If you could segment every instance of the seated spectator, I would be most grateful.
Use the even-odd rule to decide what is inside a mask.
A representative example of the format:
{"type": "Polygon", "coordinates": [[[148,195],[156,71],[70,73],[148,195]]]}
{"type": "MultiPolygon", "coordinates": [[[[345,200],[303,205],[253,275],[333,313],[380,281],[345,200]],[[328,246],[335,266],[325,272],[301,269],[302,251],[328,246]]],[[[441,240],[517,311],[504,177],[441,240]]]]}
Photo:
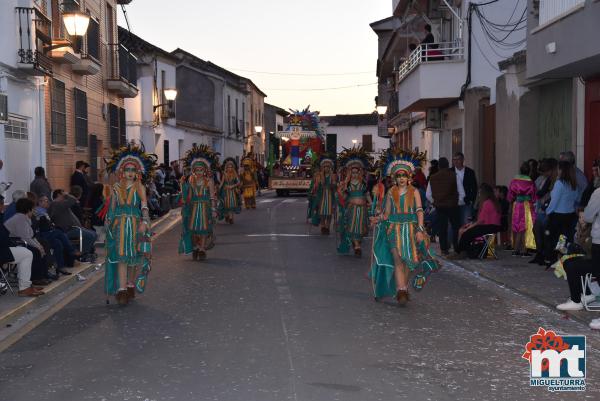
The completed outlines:
{"type": "Polygon", "coordinates": [[[49,265],[46,249],[34,236],[34,232],[31,223],[31,218],[33,214],[34,203],[29,199],[23,198],[16,201],[16,209],[17,213],[7,221],[4,224],[11,237],[24,241],[27,247],[33,254],[33,260],[31,272],[31,279],[34,285],[44,286],[50,283],[52,279],[58,278],[50,275],[48,271],[49,265]]]}
{"type": "Polygon", "coordinates": [[[501,231],[501,208],[499,203],[495,196],[492,187],[484,183],[480,185],[478,198],[479,200],[477,221],[465,225],[459,231],[459,237],[458,248],[456,249],[457,257],[462,257],[464,252],[468,250],[475,239],[487,234],[494,234],[501,231]]]}
{"type": "Polygon", "coordinates": [[[71,207],[73,213],[82,224],[84,221],[84,213],[83,206],[81,202],[82,197],[83,193],[83,189],[77,185],[71,186],[69,194],[78,201],[71,207]]]}
{"type": "Polygon", "coordinates": [[[26,198],[27,195],[25,191],[21,190],[15,190],[12,194],[12,203],[11,203],[4,209],[3,222],[5,222],[16,214],[16,203],[19,199],[26,198]]]}
{"type": "MultiPolygon", "coordinates": [[[[565,311],[568,310],[582,310],[583,306],[581,301],[582,297],[586,297],[586,302],[594,301],[595,297],[592,293],[583,294],[581,278],[591,272],[596,279],[600,279],[600,189],[596,189],[593,194],[587,206],[580,217],[583,221],[592,225],[591,234],[592,243],[591,248],[591,258],[576,258],[570,259],[564,262],[564,269],[567,275],[567,279],[569,287],[570,295],[569,299],[563,304],[557,305],[557,309],[565,311]]],[[[590,328],[600,329],[600,319],[594,319],[590,324],[590,328]]],[[[585,246],[585,238],[584,242],[583,246],[585,246]]]]}
{"type": "Polygon", "coordinates": [[[583,192],[580,203],[581,207],[585,208],[589,202],[591,196],[596,189],[600,187],[600,159],[596,159],[598,160],[593,161],[592,170],[592,179],[589,184],[585,191],[583,192]]]}
{"type": "Polygon", "coordinates": [[[68,266],[73,266],[73,261],[81,256],[80,252],[74,248],[71,242],[63,231],[55,227],[50,218],[47,211],[50,204],[49,200],[45,195],[38,199],[38,204],[33,213],[34,218],[37,222],[36,229],[37,236],[48,242],[54,251],[53,255],[56,261],[57,267],[57,273],[66,275],[70,275],[71,273],[63,269],[68,266]]]}
{"type": "Polygon", "coordinates": [[[19,290],[17,295],[25,297],[25,296],[34,297],[45,294],[40,288],[32,287],[31,277],[31,273],[33,257],[33,252],[22,246],[13,246],[13,244],[9,232],[3,224],[0,224],[0,264],[11,263],[15,263],[17,266],[17,274],[19,290]]]}
{"type": "Polygon", "coordinates": [[[98,235],[94,231],[82,227],[80,220],[76,217],[71,208],[72,206],[77,204],[77,199],[59,189],[54,191],[53,196],[53,200],[48,210],[48,213],[53,223],[65,233],[70,240],[79,239],[81,231],[82,239],[82,259],[87,260],[94,260],[94,244],[98,235]]]}
{"type": "Polygon", "coordinates": [[[507,199],[508,193],[508,188],[505,186],[496,186],[494,190],[494,195],[498,201],[500,206],[501,214],[501,224],[500,239],[502,244],[506,247],[510,248],[510,234],[509,230],[510,208],[510,204],[507,199]]]}
{"type": "Polygon", "coordinates": [[[35,179],[30,183],[30,191],[36,194],[37,197],[46,196],[49,198],[51,196],[52,190],[49,182],[45,175],[45,171],[43,167],[39,166],[34,169],[35,179]]]}
{"type": "Polygon", "coordinates": [[[152,218],[158,217],[162,215],[162,211],[160,205],[161,197],[157,190],[154,180],[150,180],[146,186],[147,196],[147,200],[150,214],[152,218]]]}

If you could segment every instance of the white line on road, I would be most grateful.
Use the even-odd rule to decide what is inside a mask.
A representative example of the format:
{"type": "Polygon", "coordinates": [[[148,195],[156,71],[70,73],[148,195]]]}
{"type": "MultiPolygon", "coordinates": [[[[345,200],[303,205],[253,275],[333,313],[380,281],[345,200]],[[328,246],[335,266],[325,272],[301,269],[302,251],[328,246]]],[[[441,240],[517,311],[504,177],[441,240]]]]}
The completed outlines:
{"type": "Polygon", "coordinates": [[[275,201],[277,199],[261,199],[263,200],[259,200],[258,203],[270,203],[275,201]]]}
{"type": "Polygon", "coordinates": [[[276,233],[273,233],[269,234],[248,234],[245,236],[250,237],[306,237],[319,236],[321,235],[311,234],[290,234],[280,233],[282,234],[276,233]]]}
{"type": "Polygon", "coordinates": [[[292,199],[287,199],[282,201],[282,203],[294,203],[298,200],[294,198],[292,199]]]}

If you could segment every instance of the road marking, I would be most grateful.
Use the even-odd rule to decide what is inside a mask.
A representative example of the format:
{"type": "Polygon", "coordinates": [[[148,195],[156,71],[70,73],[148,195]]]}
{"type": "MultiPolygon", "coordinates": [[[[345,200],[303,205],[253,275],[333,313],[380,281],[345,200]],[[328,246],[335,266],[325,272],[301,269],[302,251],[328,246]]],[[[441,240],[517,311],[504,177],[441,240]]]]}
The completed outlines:
{"type": "Polygon", "coordinates": [[[261,199],[263,200],[259,200],[258,203],[270,203],[275,201],[277,199],[261,199]]]}
{"type": "Polygon", "coordinates": [[[296,199],[285,199],[287,200],[283,200],[282,203],[294,203],[298,200],[296,199]]]}
{"type": "Polygon", "coordinates": [[[250,237],[306,237],[319,236],[321,235],[311,234],[294,234],[276,233],[273,233],[269,234],[248,234],[245,236],[250,237]]]}

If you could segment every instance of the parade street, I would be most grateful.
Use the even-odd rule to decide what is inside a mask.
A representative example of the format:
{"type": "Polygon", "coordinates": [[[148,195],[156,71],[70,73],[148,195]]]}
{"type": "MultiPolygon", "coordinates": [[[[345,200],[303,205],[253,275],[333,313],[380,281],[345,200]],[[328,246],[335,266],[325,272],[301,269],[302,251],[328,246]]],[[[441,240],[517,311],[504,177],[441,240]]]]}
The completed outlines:
{"type": "Polygon", "coordinates": [[[410,304],[401,308],[391,301],[375,303],[365,273],[369,265],[368,251],[360,258],[335,254],[335,236],[325,237],[305,223],[306,197],[279,198],[270,193],[257,199],[258,208],[236,216],[235,225],[217,225],[217,246],[208,252],[207,260],[199,262],[178,254],[179,225],[155,241],[152,271],[146,293],[127,306],[106,305],[101,281],[0,355],[0,399],[9,401],[34,400],[178,400],[268,401],[291,400],[537,400],[598,399],[600,372],[597,335],[578,322],[563,319],[559,314],[542,305],[446,263],[420,294],[412,290],[410,304]],[[529,386],[529,364],[521,357],[526,343],[539,326],[570,334],[588,334],[587,391],[562,395],[529,386]]]}

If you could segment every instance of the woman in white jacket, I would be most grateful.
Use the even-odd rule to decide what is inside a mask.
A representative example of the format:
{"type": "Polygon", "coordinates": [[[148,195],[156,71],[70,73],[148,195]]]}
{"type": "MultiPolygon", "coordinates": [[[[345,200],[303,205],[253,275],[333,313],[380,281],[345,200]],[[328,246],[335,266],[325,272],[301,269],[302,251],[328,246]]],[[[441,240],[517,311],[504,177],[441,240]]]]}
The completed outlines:
{"type": "MultiPolygon", "coordinates": [[[[591,234],[592,240],[591,259],[572,259],[565,262],[565,269],[570,291],[570,298],[564,303],[557,306],[558,310],[579,310],[584,309],[580,298],[585,297],[587,302],[593,301],[596,297],[592,294],[582,294],[581,277],[591,272],[600,281],[600,187],[594,191],[588,204],[583,213],[583,220],[587,223],[592,224],[591,234]]],[[[590,324],[591,328],[600,330],[600,318],[596,318],[590,324]]]]}

